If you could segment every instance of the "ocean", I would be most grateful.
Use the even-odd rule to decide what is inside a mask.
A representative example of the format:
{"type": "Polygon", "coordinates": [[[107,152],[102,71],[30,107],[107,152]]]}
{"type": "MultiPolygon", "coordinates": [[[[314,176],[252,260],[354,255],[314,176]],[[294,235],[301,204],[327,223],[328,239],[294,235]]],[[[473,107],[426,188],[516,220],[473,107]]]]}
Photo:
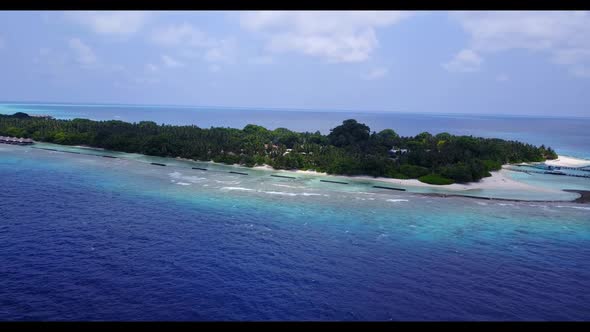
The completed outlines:
{"type": "MultiPolygon", "coordinates": [[[[232,166],[209,165],[210,171],[198,171],[186,166],[191,162],[104,151],[87,150],[93,155],[67,153],[0,144],[0,320],[265,320],[588,320],[590,316],[590,205],[567,202],[519,202],[423,196],[419,193],[378,190],[363,182],[346,185],[318,182],[317,177],[297,175],[298,179],[269,177],[269,172],[246,169],[247,176],[227,172],[232,166]],[[166,168],[149,164],[166,160],[166,168]],[[118,159],[102,158],[102,153],[116,155],[118,159]]],[[[205,126],[241,127],[243,120],[272,127],[283,126],[298,130],[326,130],[343,119],[341,114],[331,113],[312,118],[309,112],[264,113],[260,118],[235,116],[220,118],[189,111],[187,117],[203,117],[185,122],[205,126]]],[[[411,127],[403,126],[399,115],[366,115],[385,118],[399,127],[380,122],[406,136],[419,131],[443,132],[476,131],[475,122],[489,123],[481,130],[535,139],[528,126],[519,133],[516,127],[493,127],[504,118],[490,122],[451,116],[444,122],[419,114],[411,127]]],[[[589,155],[588,140],[580,142],[573,139],[584,120],[557,120],[547,145],[561,146],[575,156],[589,155]]],[[[141,119],[135,109],[117,113],[128,122],[149,119],[159,122],[182,121],[175,115],[180,109],[167,113],[160,109],[141,119]]],[[[569,179],[568,187],[590,190],[590,179],[569,179]]],[[[101,111],[81,107],[85,117],[101,119],[101,111]]],[[[538,119],[537,130],[550,132],[550,119],[538,119]]],[[[379,121],[365,122],[378,131],[379,121]]],[[[45,107],[38,114],[50,113],[45,107]]]]}

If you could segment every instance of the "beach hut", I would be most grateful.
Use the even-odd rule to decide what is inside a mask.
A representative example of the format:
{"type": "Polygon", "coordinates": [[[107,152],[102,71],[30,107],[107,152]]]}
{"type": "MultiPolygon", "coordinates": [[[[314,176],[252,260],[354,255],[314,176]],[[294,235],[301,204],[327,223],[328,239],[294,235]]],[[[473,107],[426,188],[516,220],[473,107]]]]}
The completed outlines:
{"type": "Polygon", "coordinates": [[[389,150],[389,154],[391,155],[404,154],[408,152],[410,150],[406,149],[399,149],[395,147],[393,147],[393,148],[389,150]]]}
{"type": "Polygon", "coordinates": [[[9,137],[5,136],[0,136],[0,143],[16,145],[24,145],[33,144],[34,142],[32,139],[24,138],[9,137]]]}

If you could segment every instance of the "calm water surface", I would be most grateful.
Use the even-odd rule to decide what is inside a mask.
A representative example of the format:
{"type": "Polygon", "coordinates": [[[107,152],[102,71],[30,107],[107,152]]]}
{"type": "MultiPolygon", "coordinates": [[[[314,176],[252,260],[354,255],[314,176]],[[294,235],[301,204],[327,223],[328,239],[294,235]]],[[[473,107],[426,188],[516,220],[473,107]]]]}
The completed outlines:
{"type": "Polygon", "coordinates": [[[263,176],[253,171],[250,176],[149,165],[141,156],[114,159],[0,145],[0,320],[588,320],[590,316],[590,206],[566,202],[552,203],[484,201],[464,198],[433,198],[405,192],[390,192],[325,184],[321,186],[313,179],[290,180],[263,176]]]}

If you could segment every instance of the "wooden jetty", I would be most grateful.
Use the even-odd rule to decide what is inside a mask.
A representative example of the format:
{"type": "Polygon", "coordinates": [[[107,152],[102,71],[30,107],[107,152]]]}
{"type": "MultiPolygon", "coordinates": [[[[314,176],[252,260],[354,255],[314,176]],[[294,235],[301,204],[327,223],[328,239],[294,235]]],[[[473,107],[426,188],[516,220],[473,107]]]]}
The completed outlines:
{"type": "Polygon", "coordinates": [[[209,169],[197,167],[192,167],[192,169],[200,170],[205,171],[206,171],[209,169]]]}
{"type": "Polygon", "coordinates": [[[152,163],[149,164],[160,166],[168,166],[165,164],[152,162],[152,163]]]}
{"type": "Polygon", "coordinates": [[[339,184],[348,184],[348,182],[333,181],[331,180],[320,180],[320,182],[334,183],[339,184]]]}
{"type": "Polygon", "coordinates": [[[508,170],[518,172],[523,172],[528,174],[532,173],[541,174],[558,175],[563,176],[577,177],[586,178],[590,178],[590,175],[574,174],[569,174],[561,172],[553,171],[531,170],[527,170],[511,168],[507,168],[508,170]]]}
{"type": "Polygon", "coordinates": [[[518,164],[512,166],[523,167],[529,167],[533,168],[546,170],[550,171],[569,170],[582,171],[586,172],[590,172],[590,166],[575,167],[565,166],[557,166],[541,164],[518,164]]]}
{"type": "Polygon", "coordinates": [[[113,158],[113,159],[118,157],[108,155],[104,155],[101,157],[108,158],[113,158]]]}
{"type": "Polygon", "coordinates": [[[406,191],[406,189],[398,188],[389,187],[381,186],[373,186],[373,188],[383,189],[399,191],[406,191]]]}
{"type": "Polygon", "coordinates": [[[243,175],[250,175],[247,173],[245,173],[233,171],[229,171],[229,173],[243,175]]]}
{"type": "Polygon", "coordinates": [[[292,179],[296,179],[296,177],[288,176],[280,175],[273,174],[269,175],[272,177],[285,178],[292,179]]]}

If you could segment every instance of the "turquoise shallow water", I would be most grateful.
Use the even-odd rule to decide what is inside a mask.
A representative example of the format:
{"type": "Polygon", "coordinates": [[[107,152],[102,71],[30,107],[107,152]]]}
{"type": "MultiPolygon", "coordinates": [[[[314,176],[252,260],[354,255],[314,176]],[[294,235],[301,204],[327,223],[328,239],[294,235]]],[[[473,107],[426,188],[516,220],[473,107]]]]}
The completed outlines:
{"type": "Polygon", "coordinates": [[[80,319],[183,320],[555,320],[588,320],[590,311],[590,206],[566,202],[552,203],[486,201],[464,198],[436,198],[405,192],[382,192],[360,184],[351,187],[320,183],[316,177],[294,180],[269,177],[268,172],[248,170],[248,176],[227,173],[231,166],[207,165],[218,172],[202,171],[179,167],[160,167],[146,163],[157,160],[182,166],[194,163],[134,155],[115,159],[0,145],[0,273],[4,284],[0,289],[0,320],[76,320],[80,319]]]}
{"type": "MultiPolygon", "coordinates": [[[[590,190],[590,179],[583,178],[558,177],[550,175],[539,175],[531,176],[525,173],[513,172],[508,172],[509,176],[520,181],[547,189],[543,191],[538,191],[527,188],[501,189],[480,189],[458,190],[450,189],[445,186],[431,187],[424,187],[391,183],[375,180],[333,176],[324,176],[275,170],[271,171],[203,162],[197,162],[178,159],[157,157],[73,146],[65,146],[47,143],[37,143],[33,149],[48,149],[85,155],[92,155],[88,162],[106,162],[101,158],[96,160],[96,156],[116,156],[118,160],[110,160],[115,168],[118,162],[127,165],[158,163],[162,163],[168,166],[170,180],[180,185],[201,187],[209,187],[212,182],[214,188],[223,188],[227,191],[245,192],[249,195],[259,195],[306,196],[326,196],[313,191],[326,190],[354,195],[358,193],[381,194],[387,194],[398,193],[372,187],[381,186],[406,189],[406,192],[428,194],[457,194],[477,197],[540,201],[570,201],[577,198],[580,194],[562,191],[562,189],[590,190]],[[249,177],[227,174],[232,171],[249,173],[249,177]],[[283,179],[269,176],[270,174],[294,177],[297,179],[283,179]],[[192,167],[208,168],[208,174],[191,168],[192,167]],[[346,185],[327,183],[322,180],[346,182],[346,185]],[[282,187],[292,191],[276,191],[282,187]]],[[[65,155],[63,153],[52,151],[48,153],[65,155]]]]}

